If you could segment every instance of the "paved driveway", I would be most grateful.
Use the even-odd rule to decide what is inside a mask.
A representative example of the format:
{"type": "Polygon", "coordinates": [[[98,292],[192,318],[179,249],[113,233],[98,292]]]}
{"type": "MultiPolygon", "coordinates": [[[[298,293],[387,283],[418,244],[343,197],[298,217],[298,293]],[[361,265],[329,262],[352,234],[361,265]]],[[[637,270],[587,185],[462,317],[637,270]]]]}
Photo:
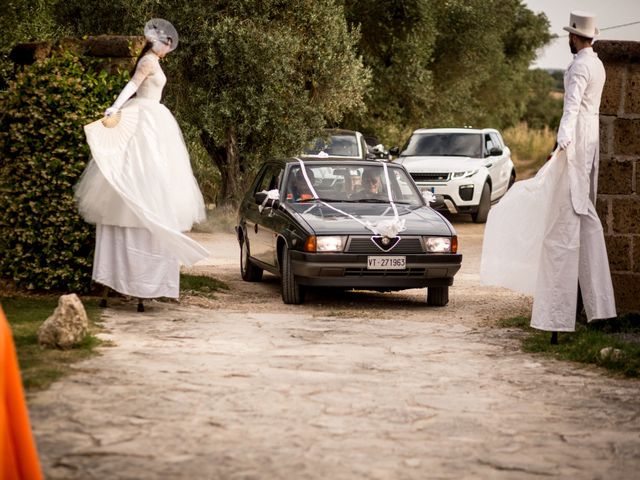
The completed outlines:
{"type": "Polygon", "coordinates": [[[360,292],[311,295],[304,307],[281,304],[277,279],[267,275],[261,284],[247,284],[238,279],[238,247],[230,234],[193,235],[210,249],[212,256],[193,270],[210,273],[230,283],[231,291],[212,300],[188,300],[178,304],[153,302],[144,314],[135,313],[135,303],[122,303],[105,310],[105,325],[114,346],[101,349],[102,355],[76,365],[76,373],[29,399],[34,429],[48,479],[260,479],[543,478],[636,478],[640,462],[640,382],[608,378],[598,368],[585,368],[521,353],[513,333],[494,326],[497,319],[529,312],[531,299],[502,290],[480,286],[478,278],[482,225],[457,223],[464,260],[447,308],[426,307],[424,289],[388,294],[360,292]]]}

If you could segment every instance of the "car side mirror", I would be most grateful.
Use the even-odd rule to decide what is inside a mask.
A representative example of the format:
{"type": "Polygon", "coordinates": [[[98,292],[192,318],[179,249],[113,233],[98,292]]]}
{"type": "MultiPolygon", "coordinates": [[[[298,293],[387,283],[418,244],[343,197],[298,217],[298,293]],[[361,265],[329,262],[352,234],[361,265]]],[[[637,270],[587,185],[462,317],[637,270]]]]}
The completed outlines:
{"type": "Polygon", "coordinates": [[[391,147],[388,152],[389,152],[389,154],[397,156],[400,154],[400,150],[399,147],[395,146],[393,147],[391,147]]]}
{"type": "Polygon", "coordinates": [[[499,156],[503,154],[503,150],[501,148],[497,147],[492,147],[489,152],[490,156],[499,156]]]}

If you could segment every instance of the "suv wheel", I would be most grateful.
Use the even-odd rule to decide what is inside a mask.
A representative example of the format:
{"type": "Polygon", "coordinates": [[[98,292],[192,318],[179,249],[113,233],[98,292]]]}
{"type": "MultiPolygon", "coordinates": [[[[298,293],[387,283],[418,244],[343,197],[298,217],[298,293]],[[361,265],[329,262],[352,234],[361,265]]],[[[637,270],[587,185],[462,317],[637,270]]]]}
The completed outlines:
{"type": "Polygon", "coordinates": [[[482,192],[478,209],[475,213],[472,214],[472,220],[476,223],[486,223],[488,215],[491,205],[491,190],[488,183],[485,183],[482,192]]]}
{"type": "Polygon", "coordinates": [[[448,285],[443,287],[427,287],[427,305],[432,306],[446,306],[449,301],[448,292],[449,294],[449,289],[448,285]]]}
{"type": "Polygon", "coordinates": [[[282,295],[282,299],[285,304],[300,304],[304,302],[305,293],[304,288],[296,282],[293,272],[290,253],[287,245],[284,245],[282,255],[282,274],[281,279],[282,295]]]}
{"type": "Polygon", "coordinates": [[[509,181],[507,190],[508,190],[512,187],[516,180],[516,176],[515,171],[512,170],[509,181]]]}
{"type": "Polygon", "coordinates": [[[241,241],[240,264],[241,274],[243,281],[254,282],[261,281],[263,274],[263,270],[252,263],[250,259],[250,252],[248,240],[244,237],[241,241]]]}

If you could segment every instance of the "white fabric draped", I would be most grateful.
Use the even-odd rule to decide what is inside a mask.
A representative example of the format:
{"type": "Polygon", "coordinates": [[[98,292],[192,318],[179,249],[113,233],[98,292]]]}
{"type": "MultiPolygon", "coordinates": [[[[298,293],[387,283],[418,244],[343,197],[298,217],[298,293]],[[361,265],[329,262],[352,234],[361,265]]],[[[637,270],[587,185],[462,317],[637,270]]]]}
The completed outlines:
{"type": "Polygon", "coordinates": [[[534,302],[531,325],[539,329],[551,331],[574,331],[579,280],[588,320],[616,317],[615,303],[602,227],[592,202],[585,215],[576,214],[572,204],[566,152],[561,150],[556,153],[532,179],[517,182],[499,203],[491,209],[485,229],[481,266],[481,283],[488,285],[496,285],[534,296],[534,302]]]}

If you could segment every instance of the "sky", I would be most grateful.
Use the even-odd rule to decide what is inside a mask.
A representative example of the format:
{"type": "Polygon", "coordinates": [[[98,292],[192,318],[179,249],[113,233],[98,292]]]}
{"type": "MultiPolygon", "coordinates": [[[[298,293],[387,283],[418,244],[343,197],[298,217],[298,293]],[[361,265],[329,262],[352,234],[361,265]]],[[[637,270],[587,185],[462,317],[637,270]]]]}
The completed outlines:
{"type": "MultiPolygon", "coordinates": [[[[601,30],[606,27],[640,21],[640,0],[523,0],[531,11],[545,13],[550,22],[551,33],[561,36],[553,40],[538,52],[538,58],[532,66],[533,68],[556,69],[565,69],[572,59],[568,44],[567,32],[561,28],[569,24],[569,18],[571,10],[587,11],[596,15],[596,24],[601,30]]],[[[599,39],[614,40],[629,40],[640,41],[640,23],[635,25],[603,31],[602,30],[599,39]]]]}

